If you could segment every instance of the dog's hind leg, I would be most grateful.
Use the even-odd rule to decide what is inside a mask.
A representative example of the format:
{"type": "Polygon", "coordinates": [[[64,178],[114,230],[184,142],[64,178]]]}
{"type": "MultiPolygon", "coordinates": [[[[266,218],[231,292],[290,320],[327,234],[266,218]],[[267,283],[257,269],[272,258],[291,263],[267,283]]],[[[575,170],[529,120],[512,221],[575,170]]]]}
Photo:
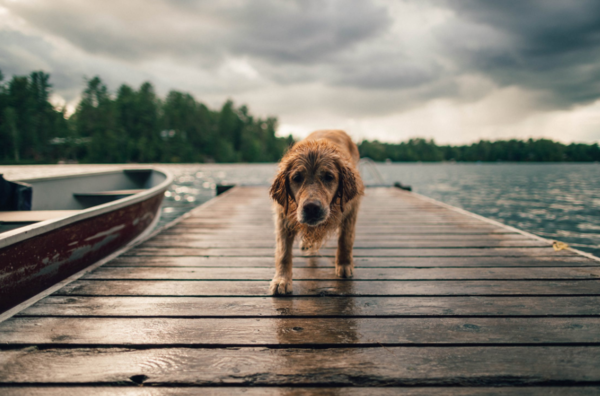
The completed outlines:
{"type": "Polygon", "coordinates": [[[353,247],[355,235],[355,230],[358,211],[358,205],[354,205],[349,211],[343,219],[339,231],[338,246],[335,264],[336,276],[344,278],[348,278],[353,276],[354,265],[353,260],[353,247]]]}
{"type": "Polygon", "coordinates": [[[275,275],[270,285],[270,293],[274,295],[283,294],[287,294],[292,292],[292,251],[294,239],[297,232],[290,225],[282,213],[277,213],[276,218],[276,245],[275,262],[276,270],[275,275]]]}

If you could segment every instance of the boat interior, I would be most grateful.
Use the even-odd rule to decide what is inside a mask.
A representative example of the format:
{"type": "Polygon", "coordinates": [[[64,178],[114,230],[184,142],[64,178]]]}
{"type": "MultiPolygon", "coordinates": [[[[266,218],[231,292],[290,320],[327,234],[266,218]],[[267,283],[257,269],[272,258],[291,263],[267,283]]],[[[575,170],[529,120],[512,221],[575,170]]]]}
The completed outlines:
{"type": "Polygon", "coordinates": [[[131,196],[149,189],[159,184],[165,180],[165,175],[150,169],[129,169],[93,174],[86,174],[14,181],[5,180],[0,173],[0,233],[38,222],[71,216],[83,210],[131,196]]]}

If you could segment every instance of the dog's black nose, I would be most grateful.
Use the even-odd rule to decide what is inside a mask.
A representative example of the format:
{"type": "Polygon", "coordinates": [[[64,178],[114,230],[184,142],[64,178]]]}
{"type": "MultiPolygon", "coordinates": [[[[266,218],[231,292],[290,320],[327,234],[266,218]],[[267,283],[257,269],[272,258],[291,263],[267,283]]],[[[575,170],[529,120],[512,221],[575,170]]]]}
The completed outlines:
{"type": "Polygon", "coordinates": [[[303,218],[305,222],[309,224],[318,222],[322,219],[324,215],[324,211],[322,205],[317,201],[311,201],[303,204],[303,218]]]}

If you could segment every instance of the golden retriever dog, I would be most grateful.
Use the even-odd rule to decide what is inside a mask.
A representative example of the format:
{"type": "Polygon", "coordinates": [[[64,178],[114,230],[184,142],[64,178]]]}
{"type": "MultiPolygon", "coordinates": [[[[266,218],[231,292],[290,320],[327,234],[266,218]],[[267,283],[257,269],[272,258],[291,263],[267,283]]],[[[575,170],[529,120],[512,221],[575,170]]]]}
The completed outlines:
{"type": "Polygon", "coordinates": [[[329,235],[336,231],[339,235],[335,264],[336,275],[345,278],[352,276],[354,268],[352,253],[355,234],[355,228],[361,197],[364,193],[364,187],[358,171],[359,153],[357,146],[345,132],[340,130],[320,130],[312,133],[305,139],[295,144],[284,156],[279,165],[279,170],[270,190],[274,203],[276,235],[275,274],[270,286],[271,295],[292,293],[292,251],[294,240],[297,235],[301,236],[300,248],[304,251],[317,252],[329,235]]]}

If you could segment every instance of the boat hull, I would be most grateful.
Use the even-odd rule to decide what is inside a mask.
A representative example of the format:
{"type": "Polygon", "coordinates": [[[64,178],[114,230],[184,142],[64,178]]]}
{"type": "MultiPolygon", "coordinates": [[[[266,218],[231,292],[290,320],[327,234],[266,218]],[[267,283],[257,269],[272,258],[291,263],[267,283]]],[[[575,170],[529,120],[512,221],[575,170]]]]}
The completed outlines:
{"type": "Polygon", "coordinates": [[[135,202],[121,208],[71,223],[0,249],[0,312],[7,310],[104,258],[128,244],[142,234],[157,218],[164,194],[162,190],[142,201],[135,202]]]}

